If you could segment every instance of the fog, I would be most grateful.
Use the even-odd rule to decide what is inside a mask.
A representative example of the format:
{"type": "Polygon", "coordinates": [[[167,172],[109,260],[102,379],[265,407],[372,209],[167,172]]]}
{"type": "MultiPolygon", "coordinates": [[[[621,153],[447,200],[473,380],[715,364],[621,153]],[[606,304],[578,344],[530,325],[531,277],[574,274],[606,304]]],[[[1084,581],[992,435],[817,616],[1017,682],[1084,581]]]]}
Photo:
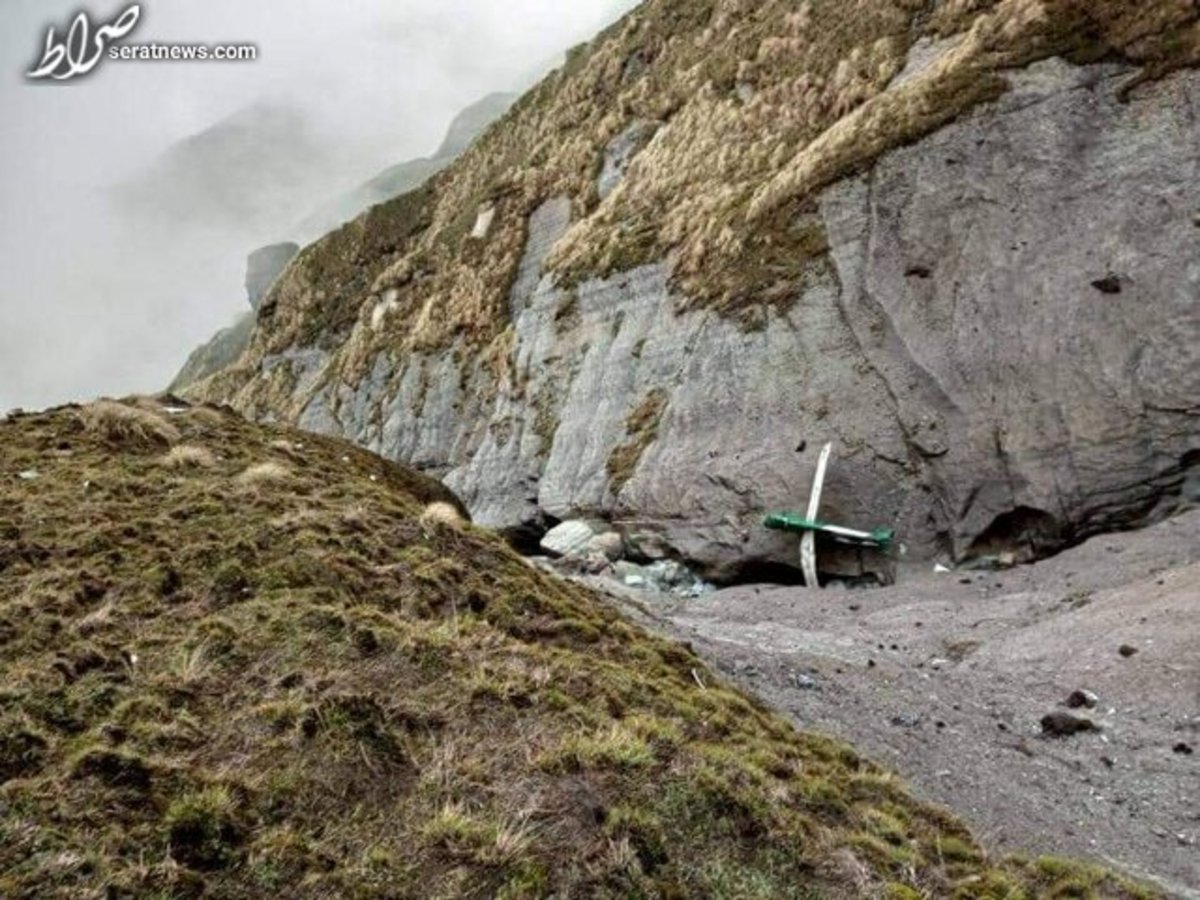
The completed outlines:
{"type": "MultiPolygon", "coordinates": [[[[455,113],[489,92],[523,90],[560,61],[563,50],[587,38],[635,4],[634,0],[263,0],[146,0],[130,42],[254,43],[259,53],[254,62],[142,62],[105,60],[88,76],[53,85],[24,78],[40,56],[49,24],[64,32],[80,0],[0,0],[0,210],[0,411],[18,406],[30,409],[68,401],[157,390],[166,385],[192,349],[247,309],[243,283],[245,255],[257,246],[289,238],[298,220],[396,162],[433,153],[455,113]],[[223,135],[248,123],[247,145],[230,158],[207,153],[203,140],[180,144],[196,134],[223,135]]],[[[96,24],[116,19],[129,3],[100,0],[85,6],[96,24]]]]}

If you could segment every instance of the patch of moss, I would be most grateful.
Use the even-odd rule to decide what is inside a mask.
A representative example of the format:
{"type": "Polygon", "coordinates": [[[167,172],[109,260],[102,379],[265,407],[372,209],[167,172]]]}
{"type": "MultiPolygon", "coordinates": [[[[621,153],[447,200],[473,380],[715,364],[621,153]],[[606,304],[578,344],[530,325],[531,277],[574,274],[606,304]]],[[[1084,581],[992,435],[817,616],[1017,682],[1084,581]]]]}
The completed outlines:
{"type": "Polygon", "coordinates": [[[665,389],[656,388],[647,395],[626,420],[626,441],[614,449],[608,459],[606,466],[610,481],[610,490],[617,495],[633,475],[645,451],[657,438],[657,431],[669,398],[665,389]]]}

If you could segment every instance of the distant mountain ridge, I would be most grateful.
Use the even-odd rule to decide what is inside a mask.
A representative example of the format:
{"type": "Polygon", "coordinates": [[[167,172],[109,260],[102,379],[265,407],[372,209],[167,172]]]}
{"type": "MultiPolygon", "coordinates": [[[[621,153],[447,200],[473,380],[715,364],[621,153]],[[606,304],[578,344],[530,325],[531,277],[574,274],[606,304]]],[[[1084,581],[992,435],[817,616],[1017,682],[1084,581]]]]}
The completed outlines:
{"type": "Polygon", "coordinates": [[[516,99],[514,94],[497,92],[488,95],[465,109],[454,118],[441,145],[431,157],[414,159],[393,165],[353,190],[334,199],[307,217],[296,227],[294,236],[302,243],[307,243],[320,237],[359,215],[371,206],[391,199],[419,187],[427,180],[451,164],[492,123],[502,116],[516,99]]]}
{"type": "Polygon", "coordinates": [[[302,215],[305,204],[333,162],[331,150],[314,136],[301,112],[284,104],[261,102],[243,108],[196,134],[172,145],[144,172],[118,185],[112,192],[118,206],[142,219],[214,228],[273,229],[281,218],[302,215]]]}

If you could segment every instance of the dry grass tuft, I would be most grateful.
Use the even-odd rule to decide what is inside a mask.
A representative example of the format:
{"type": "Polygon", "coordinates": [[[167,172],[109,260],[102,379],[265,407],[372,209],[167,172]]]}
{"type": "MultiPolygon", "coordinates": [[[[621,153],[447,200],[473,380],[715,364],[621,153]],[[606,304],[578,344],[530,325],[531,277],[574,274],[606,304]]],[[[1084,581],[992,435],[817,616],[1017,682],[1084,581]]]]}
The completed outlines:
{"type": "Polygon", "coordinates": [[[610,481],[610,490],[615,494],[619,493],[635,472],[645,451],[657,438],[658,429],[669,398],[665,390],[657,388],[650,392],[626,420],[626,441],[614,449],[610,455],[606,466],[610,481]]]}
{"type": "Polygon", "coordinates": [[[213,429],[221,428],[227,414],[208,406],[192,406],[184,415],[188,421],[202,425],[206,428],[213,429]]]}
{"type": "Polygon", "coordinates": [[[291,470],[277,462],[270,461],[251,465],[236,477],[236,482],[240,487],[249,488],[278,484],[288,481],[291,477],[291,470]]]}
{"type": "Polygon", "coordinates": [[[180,439],[180,431],[161,414],[148,409],[108,400],[102,400],[80,409],[78,417],[86,432],[96,435],[111,445],[128,448],[139,447],[143,448],[172,445],[180,439]]]}
{"type": "Polygon", "coordinates": [[[462,526],[465,522],[461,514],[453,505],[443,502],[435,502],[426,506],[419,519],[420,526],[427,531],[441,527],[457,528],[462,526]]]}
{"type": "Polygon", "coordinates": [[[194,445],[177,445],[161,458],[160,464],[169,469],[208,469],[216,465],[216,457],[210,450],[202,446],[194,445]]]}

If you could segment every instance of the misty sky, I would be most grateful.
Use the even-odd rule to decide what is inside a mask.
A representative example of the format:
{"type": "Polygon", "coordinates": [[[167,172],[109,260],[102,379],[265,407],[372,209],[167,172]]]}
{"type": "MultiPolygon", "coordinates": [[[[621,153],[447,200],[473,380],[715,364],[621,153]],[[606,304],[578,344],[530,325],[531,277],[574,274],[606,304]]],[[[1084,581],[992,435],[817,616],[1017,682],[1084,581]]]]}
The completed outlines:
{"type": "MultiPolygon", "coordinates": [[[[299,210],[309,212],[396,162],[433,153],[453,115],[488,92],[524,89],[559,61],[565,48],[586,39],[635,4],[635,0],[205,0],[143,0],[141,20],[128,42],[257,43],[260,59],[251,63],[104,62],[87,78],[55,86],[28,82],[23,75],[38,60],[48,25],[66,26],[80,0],[0,0],[0,211],[0,411],[161,389],[192,349],[246,308],[242,285],[245,255],[257,246],[286,238],[299,210]],[[277,199],[278,221],[201,223],[182,217],[165,224],[145,220],[113,203],[113,186],[137,181],[169,147],[254,104],[266,103],[298,110],[323,161],[299,188],[277,199]]],[[[114,20],[129,3],[99,0],[83,4],[97,23],[114,20]]]]}

